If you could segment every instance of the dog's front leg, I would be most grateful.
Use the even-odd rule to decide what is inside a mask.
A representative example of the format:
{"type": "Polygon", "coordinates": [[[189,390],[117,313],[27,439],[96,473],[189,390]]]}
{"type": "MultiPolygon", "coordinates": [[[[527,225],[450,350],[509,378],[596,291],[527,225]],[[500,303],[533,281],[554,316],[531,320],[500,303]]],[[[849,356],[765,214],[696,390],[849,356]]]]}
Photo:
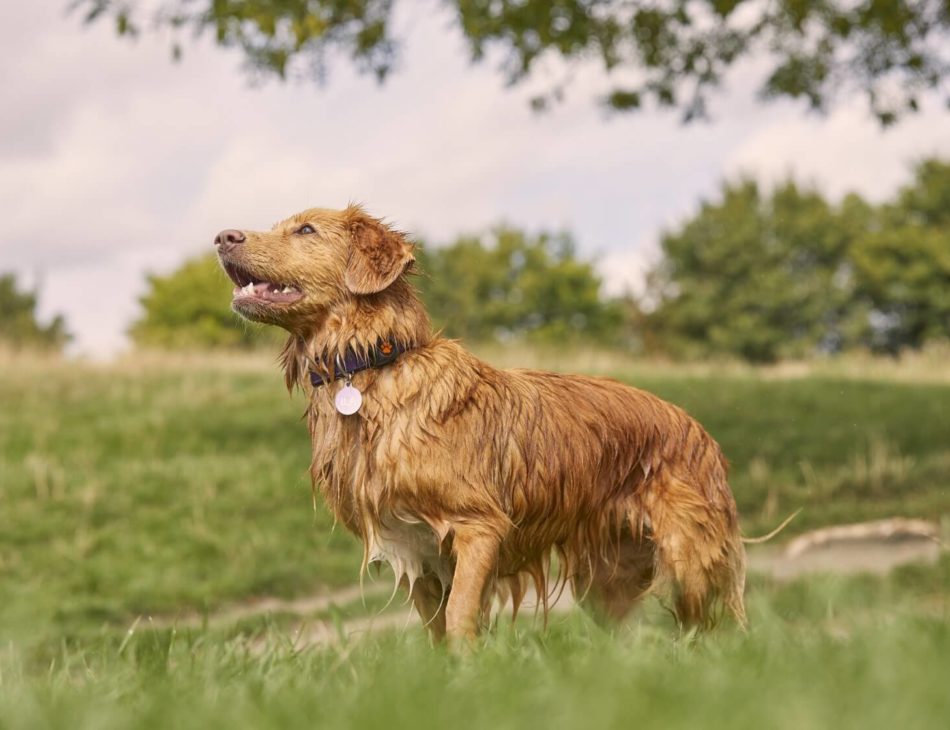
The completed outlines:
{"type": "Polygon", "coordinates": [[[496,566],[501,538],[497,533],[487,531],[482,527],[474,527],[466,525],[457,525],[454,530],[453,549],[456,559],[456,564],[452,586],[447,605],[446,615],[447,633],[450,644],[457,647],[476,638],[479,628],[484,594],[488,586],[488,581],[496,566]]]}

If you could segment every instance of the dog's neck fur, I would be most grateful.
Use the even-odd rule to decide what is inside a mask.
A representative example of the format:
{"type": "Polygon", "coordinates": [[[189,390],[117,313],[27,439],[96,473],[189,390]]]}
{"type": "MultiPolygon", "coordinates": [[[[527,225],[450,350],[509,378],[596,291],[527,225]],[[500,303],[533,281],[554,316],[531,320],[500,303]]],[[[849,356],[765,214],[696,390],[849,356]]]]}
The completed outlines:
{"type": "Polygon", "coordinates": [[[413,286],[403,277],[383,291],[375,294],[350,297],[340,304],[322,313],[309,322],[306,330],[291,332],[280,357],[288,390],[308,382],[310,370],[321,370],[321,363],[332,362],[338,357],[344,357],[348,349],[364,355],[381,340],[391,341],[406,349],[420,348],[428,344],[433,337],[429,318],[413,286]]]}

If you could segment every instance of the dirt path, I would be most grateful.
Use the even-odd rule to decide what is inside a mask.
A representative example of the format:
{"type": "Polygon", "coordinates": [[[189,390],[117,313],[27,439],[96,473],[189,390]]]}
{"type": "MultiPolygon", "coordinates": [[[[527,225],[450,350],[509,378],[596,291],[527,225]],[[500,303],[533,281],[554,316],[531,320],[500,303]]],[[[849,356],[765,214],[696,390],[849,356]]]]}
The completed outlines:
{"type": "MultiPolygon", "coordinates": [[[[936,526],[923,521],[898,519],[826,528],[802,535],[784,546],[763,545],[751,547],[748,552],[749,572],[765,573],[778,580],[789,580],[811,573],[885,573],[904,563],[935,563],[943,549],[936,526]]],[[[156,628],[171,627],[229,626],[240,620],[268,614],[294,615],[300,618],[290,634],[295,646],[335,643],[369,633],[417,625],[419,621],[401,593],[397,594],[389,608],[383,612],[342,621],[334,621],[321,616],[334,607],[342,608],[364,600],[374,599],[391,594],[393,587],[382,582],[367,583],[363,590],[356,585],[330,592],[294,599],[262,598],[226,607],[206,616],[195,613],[149,618],[148,625],[156,628]]],[[[573,608],[573,597],[566,590],[553,611],[564,612],[573,608]]],[[[527,613],[533,610],[535,602],[529,594],[522,610],[527,613]]]]}
{"type": "Polygon", "coordinates": [[[936,528],[920,521],[907,521],[893,529],[893,520],[866,524],[866,529],[847,532],[852,526],[826,529],[807,534],[793,541],[783,548],[766,546],[748,552],[748,565],[751,572],[765,573],[779,580],[789,580],[811,573],[853,574],[858,573],[886,574],[899,565],[917,562],[931,564],[937,561],[942,549],[936,528]]]}
{"type": "Polygon", "coordinates": [[[334,607],[342,607],[364,600],[390,594],[393,588],[377,584],[368,584],[362,590],[358,584],[335,590],[293,599],[284,599],[273,597],[254,598],[244,602],[226,606],[208,614],[203,614],[193,611],[170,615],[148,617],[149,625],[158,628],[183,627],[217,627],[231,625],[241,620],[269,614],[288,614],[303,617],[310,617],[327,611],[334,607]]]}

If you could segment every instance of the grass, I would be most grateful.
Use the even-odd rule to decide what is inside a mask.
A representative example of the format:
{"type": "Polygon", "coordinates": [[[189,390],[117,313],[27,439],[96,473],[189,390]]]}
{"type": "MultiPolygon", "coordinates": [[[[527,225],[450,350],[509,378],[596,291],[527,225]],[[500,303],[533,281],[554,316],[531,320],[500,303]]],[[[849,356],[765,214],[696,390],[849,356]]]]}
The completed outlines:
{"type": "Polygon", "coordinates": [[[52,626],[67,631],[105,622],[121,622],[141,613],[174,611],[184,606],[199,610],[252,595],[295,595],[352,582],[354,544],[345,534],[333,532],[326,512],[313,512],[308,476],[309,444],[305,426],[299,421],[302,405],[289,399],[275,376],[172,367],[131,370],[59,366],[46,369],[5,371],[0,387],[0,563],[0,628],[27,623],[41,632],[52,626]]]}
{"type": "Polygon", "coordinates": [[[579,614],[557,619],[547,634],[521,626],[502,625],[469,657],[430,649],[418,633],[394,634],[323,649],[295,650],[282,632],[261,628],[251,643],[246,635],[195,631],[103,635],[87,643],[63,642],[27,657],[10,650],[0,655],[0,727],[126,728],[130,726],[192,728],[270,727],[439,728],[450,726],[508,728],[628,727],[632,723],[668,728],[937,727],[950,711],[946,682],[950,663],[950,559],[933,568],[902,568],[886,579],[828,577],[789,585],[757,584],[751,592],[752,631],[747,635],[727,630],[703,638],[675,637],[656,615],[611,636],[579,614]]]}
{"type": "MultiPolygon", "coordinates": [[[[71,630],[105,623],[123,623],[141,614],[210,609],[254,595],[298,596],[353,581],[359,546],[341,530],[335,532],[320,503],[314,512],[308,476],[309,446],[300,397],[288,398],[275,368],[264,360],[151,358],[106,367],[50,361],[0,361],[0,627],[21,624],[26,612],[31,626],[71,630]]],[[[805,507],[789,532],[829,523],[894,515],[933,517],[950,513],[950,385],[828,378],[774,379],[733,375],[686,375],[612,373],[686,407],[719,439],[733,466],[732,482],[747,534],[765,532],[788,512],[805,507]]]]}
{"type": "Polygon", "coordinates": [[[764,532],[786,513],[803,506],[803,512],[793,525],[796,531],[828,524],[898,515],[929,517],[950,513],[950,388],[946,385],[843,380],[820,377],[775,381],[744,378],[641,378],[634,382],[688,409],[720,443],[733,466],[731,481],[746,532],[764,532]]]}
{"type": "MultiPolygon", "coordinates": [[[[308,442],[300,397],[288,397],[269,358],[165,357],[150,355],[110,365],[0,356],[0,727],[265,727],[522,726],[807,727],[928,727],[950,712],[950,563],[901,570],[886,578],[813,578],[782,586],[755,577],[748,588],[753,631],[747,636],[727,630],[698,640],[678,636],[660,607],[653,603],[631,627],[611,637],[576,613],[557,617],[547,634],[530,623],[501,624],[476,655],[458,658],[429,648],[416,631],[301,651],[292,647],[290,614],[187,627],[174,617],[205,614],[261,596],[305,596],[354,582],[360,547],[311,502],[308,442]]],[[[765,531],[793,508],[805,507],[788,534],[825,524],[897,515],[936,519],[950,517],[950,378],[893,376],[887,367],[828,366],[811,372],[681,369],[606,360],[587,365],[667,397],[693,413],[722,444],[733,465],[732,480],[747,534],[765,531]]],[[[315,613],[313,619],[365,615],[381,605],[380,597],[315,613]]]]}

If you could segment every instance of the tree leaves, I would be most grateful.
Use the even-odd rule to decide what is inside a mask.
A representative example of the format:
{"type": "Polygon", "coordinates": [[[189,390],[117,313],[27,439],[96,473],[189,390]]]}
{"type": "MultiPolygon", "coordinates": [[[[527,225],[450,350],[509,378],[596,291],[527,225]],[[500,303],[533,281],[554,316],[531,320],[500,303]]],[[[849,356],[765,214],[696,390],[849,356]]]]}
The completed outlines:
{"type": "Polygon", "coordinates": [[[417,283],[434,322],[450,337],[460,337],[470,341],[500,341],[523,339],[552,344],[587,342],[618,343],[624,317],[619,302],[607,299],[601,292],[601,281],[590,262],[577,259],[572,238],[566,235],[539,234],[534,236],[502,225],[483,237],[462,236],[449,246],[422,249],[418,257],[422,274],[417,283]]]}
{"type": "Polygon", "coordinates": [[[60,351],[72,337],[67,330],[65,320],[58,314],[47,324],[41,324],[37,318],[37,295],[35,291],[29,292],[20,290],[14,274],[2,274],[0,278],[0,344],[16,348],[27,348],[60,351]]]}
{"type": "MultiPolygon", "coordinates": [[[[759,98],[801,97],[815,110],[828,110],[839,97],[857,92],[866,98],[869,112],[886,126],[917,110],[924,95],[938,92],[950,73],[950,10],[944,0],[781,0],[769,3],[746,0],[662,0],[655,2],[620,0],[444,0],[476,63],[494,48],[502,53],[501,71],[507,83],[516,84],[530,77],[541,58],[560,58],[568,67],[598,61],[607,75],[618,70],[635,79],[602,96],[603,103],[616,111],[627,112],[653,105],[679,108],[684,122],[708,117],[709,99],[735,64],[750,57],[770,63],[759,98]]],[[[383,81],[395,66],[400,45],[390,32],[396,0],[164,0],[149,28],[214,32],[219,45],[240,47],[252,72],[281,78],[302,77],[322,81],[337,57],[348,57],[358,70],[383,81]]],[[[72,7],[81,9],[86,23],[112,15],[119,35],[134,34],[141,25],[135,18],[145,12],[143,0],[73,0],[72,7]]],[[[531,103],[540,110],[565,95],[560,82],[552,92],[535,95],[531,103]]],[[[174,54],[180,54],[181,40],[173,39],[174,54]]]]}
{"type": "Polygon", "coordinates": [[[802,357],[859,347],[892,353],[921,346],[931,340],[950,339],[950,179],[950,164],[931,159],[917,166],[915,182],[899,191],[894,202],[874,207],[854,195],[833,206],[815,190],[803,189],[789,181],[768,194],[751,180],[724,185],[719,201],[705,204],[695,217],[662,238],[663,261],[651,274],[646,299],[653,307],[644,320],[649,331],[643,338],[674,355],[689,357],[711,354],[736,355],[752,361],[772,361],[787,357],[802,357]]]}
{"type": "Polygon", "coordinates": [[[141,298],[142,313],[128,331],[134,343],[139,346],[168,349],[247,348],[260,344],[277,343],[282,337],[283,332],[277,328],[260,326],[241,319],[229,309],[232,285],[223,272],[214,255],[208,254],[187,261],[174,271],[166,275],[149,275],[147,292],[141,298]]]}

